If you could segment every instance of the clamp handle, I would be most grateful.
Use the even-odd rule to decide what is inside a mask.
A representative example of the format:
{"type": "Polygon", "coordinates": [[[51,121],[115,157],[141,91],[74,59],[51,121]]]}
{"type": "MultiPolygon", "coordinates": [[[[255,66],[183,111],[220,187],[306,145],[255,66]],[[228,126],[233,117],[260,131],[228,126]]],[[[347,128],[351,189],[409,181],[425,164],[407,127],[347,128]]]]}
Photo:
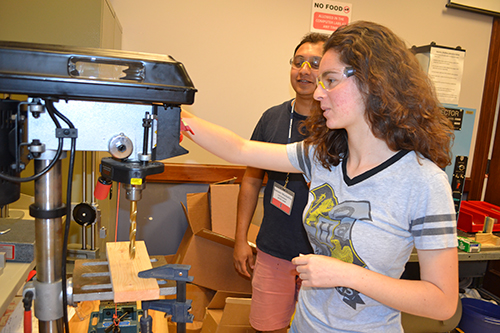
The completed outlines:
{"type": "Polygon", "coordinates": [[[190,265],[172,264],[167,264],[162,266],[139,272],[138,276],[142,278],[151,278],[171,280],[189,282],[193,282],[193,277],[188,275],[188,272],[191,267],[190,265]]]}

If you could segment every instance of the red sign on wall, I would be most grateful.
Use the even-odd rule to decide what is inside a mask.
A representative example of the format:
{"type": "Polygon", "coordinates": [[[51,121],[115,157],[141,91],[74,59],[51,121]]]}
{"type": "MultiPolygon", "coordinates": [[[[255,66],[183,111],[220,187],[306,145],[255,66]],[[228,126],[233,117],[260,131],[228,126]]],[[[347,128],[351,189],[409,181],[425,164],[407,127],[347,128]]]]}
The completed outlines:
{"type": "Polygon", "coordinates": [[[317,32],[330,33],[334,31],[340,26],[349,24],[351,15],[352,8],[351,4],[335,2],[336,1],[317,1],[313,0],[312,5],[312,12],[311,31],[317,32]]]}

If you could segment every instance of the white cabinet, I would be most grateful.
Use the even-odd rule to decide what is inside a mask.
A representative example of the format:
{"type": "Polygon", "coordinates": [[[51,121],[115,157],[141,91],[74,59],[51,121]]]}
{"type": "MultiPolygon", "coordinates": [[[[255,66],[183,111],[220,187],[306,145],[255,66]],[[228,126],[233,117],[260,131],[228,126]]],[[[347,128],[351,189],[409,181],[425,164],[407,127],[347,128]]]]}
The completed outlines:
{"type": "Polygon", "coordinates": [[[122,28],[116,15],[108,0],[46,0],[42,1],[36,0],[2,0],[0,10],[0,40],[67,45],[85,47],[116,49],[121,49],[122,28]]]}

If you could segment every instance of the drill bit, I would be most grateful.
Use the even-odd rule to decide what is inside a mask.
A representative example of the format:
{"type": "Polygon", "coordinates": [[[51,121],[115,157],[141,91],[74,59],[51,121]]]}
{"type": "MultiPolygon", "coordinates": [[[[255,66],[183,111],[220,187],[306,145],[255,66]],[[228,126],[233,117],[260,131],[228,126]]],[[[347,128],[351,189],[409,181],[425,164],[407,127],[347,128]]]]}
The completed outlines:
{"type": "Polygon", "coordinates": [[[135,246],[136,236],[136,229],[137,221],[136,223],[137,215],[137,201],[132,200],[130,205],[130,225],[129,238],[130,242],[129,251],[129,255],[130,259],[134,259],[136,250],[135,246]]]}

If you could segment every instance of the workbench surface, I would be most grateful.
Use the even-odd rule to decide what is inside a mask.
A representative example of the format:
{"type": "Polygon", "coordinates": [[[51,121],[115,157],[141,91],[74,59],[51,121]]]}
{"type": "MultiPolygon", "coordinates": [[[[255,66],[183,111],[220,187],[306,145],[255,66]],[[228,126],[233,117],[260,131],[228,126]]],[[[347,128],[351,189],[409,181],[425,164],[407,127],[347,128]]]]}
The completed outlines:
{"type": "Polygon", "coordinates": [[[35,267],[34,261],[30,263],[7,262],[4,268],[3,273],[0,277],[0,317],[3,316],[8,306],[11,302],[19,290],[25,283],[30,271],[35,267]]]}
{"type": "MultiPolygon", "coordinates": [[[[468,253],[458,249],[458,257],[459,261],[481,261],[500,260],[500,247],[490,248],[492,247],[482,247],[480,252],[474,253],[468,253]]],[[[474,239],[475,233],[466,233],[458,229],[458,236],[471,238],[474,239]]],[[[418,262],[418,256],[415,248],[410,257],[409,262],[418,262]]],[[[500,237],[500,233],[495,233],[493,234],[500,237]]]]}

